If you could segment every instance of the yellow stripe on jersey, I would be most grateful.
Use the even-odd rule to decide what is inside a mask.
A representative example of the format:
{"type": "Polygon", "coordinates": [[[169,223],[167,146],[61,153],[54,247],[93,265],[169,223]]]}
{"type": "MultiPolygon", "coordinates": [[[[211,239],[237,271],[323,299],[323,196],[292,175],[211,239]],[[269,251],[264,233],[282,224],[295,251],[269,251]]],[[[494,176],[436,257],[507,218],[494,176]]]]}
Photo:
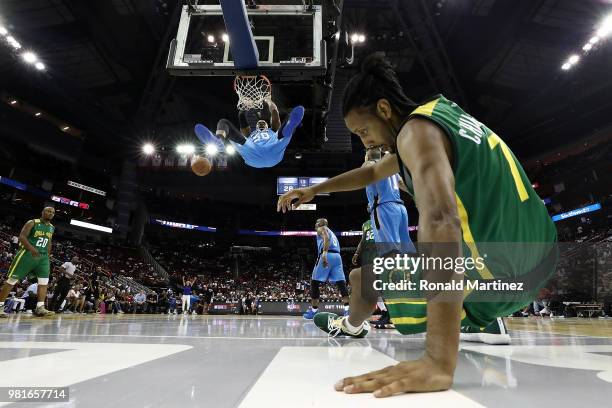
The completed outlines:
{"type": "MultiPolygon", "coordinates": [[[[480,257],[480,255],[477,248],[469,225],[469,221],[467,212],[459,196],[456,193],[457,206],[458,214],[460,218],[462,231],[464,241],[471,251],[472,258],[475,259],[480,257]]],[[[493,279],[494,277],[483,262],[484,267],[482,269],[478,269],[478,272],[483,279],[493,279]]]]}
{"type": "Polygon", "coordinates": [[[491,150],[492,150],[499,145],[506,160],[507,161],[519,195],[521,202],[523,202],[529,199],[529,195],[521,178],[521,176],[516,163],[508,147],[501,139],[497,134],[493,133],[487,139],[491,150]]]}
{"type": "Polygon", "coordinates": [[[12,266],[9,271],[9,273],[7,277],[10,278],[26,251],[25,249],[21,249],[17,254],[14,261],[12,266]]]}
{"type": "Polygon", "coordinates": [[[417,114],[427,116],[432,116],[434,110],[436,106],[440,99],[441,98],[439,98],[420,106],[414,110],[411,114],[412,115],[417,114]]]}
{"type": "Polygon", "coordinates": [[[397,325],[406,324],[419,324],[424,323],[427,321],[427,317],[418,318],[412,317],[392,317],[391,319],[393,324],[399,324],[397,325]]]}
{"type": "MultiPolygon", "coordinates": [[[[391,320],[393,324],[400,325],[421,324],[426,322],[427,321],[427,317],[419,317],[421,318],[413,317],[395,317],[391,316],[391,320]]],[[[462,308],[461,315],[460,319],[462,320],[466,318],[466,314],[465,309],[462,308]]]]}

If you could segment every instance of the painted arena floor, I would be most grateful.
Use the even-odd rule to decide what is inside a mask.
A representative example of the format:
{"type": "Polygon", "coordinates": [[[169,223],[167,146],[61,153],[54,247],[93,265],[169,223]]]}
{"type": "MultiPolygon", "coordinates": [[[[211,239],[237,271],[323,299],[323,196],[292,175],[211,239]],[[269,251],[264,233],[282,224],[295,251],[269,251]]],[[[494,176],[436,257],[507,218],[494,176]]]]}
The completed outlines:
{"type": "Polygon", "coordinates": [[[407,394],[386,399],[376,399],[369,394],[347,395],[333,391],[333,384],[342,377],[384,367],[400,360],[419,357],[423,347],[424,336],[402,336],[392,330],[372,331],[365,340],[329,339],[311,323],[299,318],[281,317],[192,316],[142,315],[103,316],[80,315],[41,319],[18,315],[0,323],[0,386],[69,386],[70,403],[27,403],[27,407],[215,407],[261,408],[266,407],[443,407],[502,407],[539,406],[569,407],[608,406],[612,398],[612,319],[561,319],[523,318],[507,319],[513,344],[509,346],[491,346],[474,343],[462,343],[453,389],[443,393],[407,394]]]}

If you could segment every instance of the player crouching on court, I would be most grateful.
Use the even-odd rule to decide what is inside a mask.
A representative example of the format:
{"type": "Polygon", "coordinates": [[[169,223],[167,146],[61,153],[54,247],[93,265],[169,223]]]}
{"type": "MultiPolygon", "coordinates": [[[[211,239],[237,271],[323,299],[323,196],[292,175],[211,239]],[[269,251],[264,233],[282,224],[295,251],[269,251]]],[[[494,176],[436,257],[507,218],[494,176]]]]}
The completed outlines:
{"type": "Polygon", "coordinates": [[[14,257],[8,272],[8,276],[0,292],[0,318],[8,317],[4,310],[4,302],[15,284],[20,280],[25,279],[31,272],[38,278],[37,305],[33,315],[40,317],[54,315],[55,313],[46,309],[44,305],[50,273],[50,264],[52,237],[55,228],[51,223],[56,210],[52,207],[45,207],[42,212],[41,218],[27,221],[23,227],[19,235],[20,248],[14,257]]]}
{"type": "MultiPolygon", "coordinates": [[[[236,128],[232,122],[226,119],[220,119],[217,125],[216,136],[220,138],[226,143],[230,143],[243,158],[248,166],[258,168],[267,168],[275,166],[283,159],[285,151],[292,138],[294,131],[300,124],[304,115],[304,108],[300,106],[295,107],[290,113],[285,123],[281,124],[278,108],[272,100],[262,101],[262,109],[239,110],[240,131],[236,128]]],[[[215,139],[211,131],[203,125],[199,124],[195,126],[195,133],[203,144],[214,143],[215,139]]]]}
{"type": "MultiPolygon", "coordinates": [[[[533,284],[531,290],[521,293],[494,292],[487,301],[471,301],[474,294],[452,289],[441,292],[429,292],[417,305],[411,297],[398,297],[396,292],[383,289],[383,296],[396,329],[403,334],[427,332],[423,357],[359,376],[344,378],[335,385],[336,390],[351,394],[373,392],[375,397],[386,397],[403,392],[426,392],[446,390],[451,387],[458,358],[460,331],[470,332],[477,336],[488,330],[499,336],[504,328],[500,318],[523,308],[547,282],[554,272],[558,251],[555,225],[520,164],[500,137],[453,102],[439,95],[422,104],[415,103],[407,97],[390,63],[379,53],[365,59],[361,70],[346,86],[343,101],[343,113],[346,125],[367,146],[389,145],[396,154],[387,155],[374,165],[355,169],[309,188],[297,189],[279,197],[277,209],[284,212],[313,199],[317,194],[356,190],[400,172],[419,212],[418,246],[430,245],[429,257],[459,259],[464,256],[477,259],[484,243],[494,243],[508,250],[521,248],[513,253],[505,250],[490,253],[482,267],[464,273],[434,267],[427,276],[450,285],[464,280],[527,279],[533,284]]],[[[372,311],[376,296],[365,296],[353,287],[352,296],[362,296],[363,314],[356,322],[364,321],[372,311]]],[[[359,311],[351,308],[351,316],[359,311]]]]}

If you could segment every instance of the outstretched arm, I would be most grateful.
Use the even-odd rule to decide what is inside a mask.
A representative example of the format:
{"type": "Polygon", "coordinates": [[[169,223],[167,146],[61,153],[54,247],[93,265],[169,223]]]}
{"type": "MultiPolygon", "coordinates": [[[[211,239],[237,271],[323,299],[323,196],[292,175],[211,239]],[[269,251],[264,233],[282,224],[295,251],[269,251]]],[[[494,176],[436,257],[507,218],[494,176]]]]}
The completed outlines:
{"type": "Polygon", "coordinates": [[[300,189],[295,189],[279,197],[277,207],[277,211],[289,211],[301,204],[311,201],[315,195],[325,193],[359,190],[374,182],[384,179],[398,173],[399,169],[396,156],[395,154],[389,154],[373,165],[363,167],[344,173],[312,187],[300,189]],[[298,199],[292,206],[292,201],[298,199]]]}
{"type": "Polygon", "coordinates": [[[267,103],[269,104],[269,108],[271,112],[271,127],[273,131],[278,132],[281,126],[281,122],[279,112],[277,107],[275,103],[271,100],[267,103]]]}
{"type": "MultiPolygon", "coordinates": [[[[461,256],[461,229],[455,193],[455,181],[451,166],[452,158],[452,151],[449,140],[438,127],[423,119],[413,119],[403,127],[398,138],[398,152],[411,173],[419,212],[419,242],[431,244],[431,257],[454,258],[461,256]]],[[[447,291],[437,294],[427,293],[427,331],[424,355],[419,360],[402,362],[395,366],[356,377],[346,378],[337,385],[336,389],[349,393],[374,392],[375,397],[387,397],[400,392],[425,392],[445,390],[451,387],[457,360],[462,301],[462,291],[447,291]]],[[[458,276],[443,270],[427,270],[428,275],[437,282],[449,282],[459,280],[458,276]]]]}
{"type": "Polygon", "coordinates": [[[250,134],[250,127],[246,119],[246,115],[244,110],[240,110],[238,114],[238,115],[240,130],[243,135],[243,136],[248,137],[250,134]]]}

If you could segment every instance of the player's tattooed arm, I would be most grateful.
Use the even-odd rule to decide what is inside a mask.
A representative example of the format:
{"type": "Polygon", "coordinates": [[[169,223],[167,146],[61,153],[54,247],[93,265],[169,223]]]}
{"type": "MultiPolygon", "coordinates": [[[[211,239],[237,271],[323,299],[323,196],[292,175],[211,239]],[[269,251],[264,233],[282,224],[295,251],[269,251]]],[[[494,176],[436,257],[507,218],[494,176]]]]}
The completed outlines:
{"type": "Polygon", "coordinates": [[[19,241],[23,247],[32,254],[32,256],[36,257],[40,255],[37,249],[28,241],[28,237],[31,231],[35,224],[34,220],[28,220],[24,225],[19,235],[19,241]]]}

